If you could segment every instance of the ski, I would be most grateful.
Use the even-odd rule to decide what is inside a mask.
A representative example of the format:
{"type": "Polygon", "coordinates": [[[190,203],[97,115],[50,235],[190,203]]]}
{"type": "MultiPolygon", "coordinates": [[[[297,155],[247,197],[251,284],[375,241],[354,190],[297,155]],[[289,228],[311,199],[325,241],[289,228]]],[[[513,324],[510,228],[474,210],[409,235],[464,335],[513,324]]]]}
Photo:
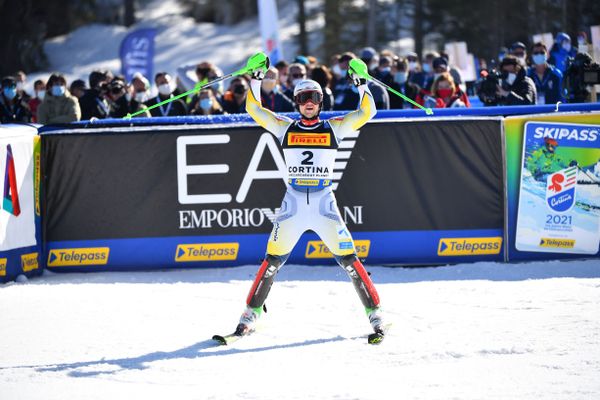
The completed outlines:
{"type": "Polygon", "coordinates": [[[235,332],[231,333],[232,334],[221,336],[223,335],[215,335],[211,338],[215,341],[220,345],[228,345],[233,343],[244,337],[248,336],[254,332],[254,329],[249,330],[245,331],[243,328],[238,325],[235,332]]]}

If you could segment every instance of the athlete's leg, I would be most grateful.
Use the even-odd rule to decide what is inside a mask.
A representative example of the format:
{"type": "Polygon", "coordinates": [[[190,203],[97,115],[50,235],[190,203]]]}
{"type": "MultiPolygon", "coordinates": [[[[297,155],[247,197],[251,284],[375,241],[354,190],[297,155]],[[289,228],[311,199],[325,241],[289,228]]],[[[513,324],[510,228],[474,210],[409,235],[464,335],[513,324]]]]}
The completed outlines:
{"type": "Polygon", "coordinates": [[[353,240],[351,235],[340,214],[335,201],[335,197],[332,192],[325,195],[320,201],[319,211],[320,217],[318,222],[313,229],[319,235],[326,245],[334,255],[338,263],[346,272],[351,279],[357,293],[368,315],[373,328],[377,331],[377,327],[381,327],[381,317],[379,312],[380,301],[378,293],[368,273],[356,254],[353,240]]]}
{"type": "Polygon", "coordinates": [[[246,300],[247,307],[240,319],[240,323],[250,327],[262,313],[264,303],[269,293],[279,269],[283,266],[300,237],[305,230],[305,223],[302,217],[302,206],[298,207],[298,202],[294,191],[288,191],[285,196],[275,221],[269,240],[267,247],[267,253],[258,271],[252,286],[246,300]]]}

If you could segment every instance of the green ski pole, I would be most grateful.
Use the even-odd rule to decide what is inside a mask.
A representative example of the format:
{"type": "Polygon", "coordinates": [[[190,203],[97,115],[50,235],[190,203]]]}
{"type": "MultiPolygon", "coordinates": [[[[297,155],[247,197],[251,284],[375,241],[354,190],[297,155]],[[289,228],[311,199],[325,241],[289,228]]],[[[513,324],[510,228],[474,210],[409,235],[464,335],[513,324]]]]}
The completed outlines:
{"type": "Polygon", "coordinates": [[[216,83],[233,77],[250,73],[259,68],[264,67],[268,68],[266,55],[262,51],[252,56],[248,61],[245,67],[237,71],[223,76],[206,83],[203,85],[176,96],[163,101],[132,114],[130,113],[126,115],[123,119],[130,119],[135,116],[144,113],[149,110],[163,105],[173,101],[197,92],[216,83]]]}
{"type": "Polygon", "coordinates": [[[349,63],[349,67],[352,71],[354,73],[363,79],[370,80],[379,85],[383,87],[392,93],[400,97],[406,101],[421,109],[425,111],[427,115],[433,115],[433,110],[422,106],[401,93],[392,88],[386,84],[373,77],[368,74],[368,70],[366,64],[362,60],[356,59],[352,59],[349,63]]]}

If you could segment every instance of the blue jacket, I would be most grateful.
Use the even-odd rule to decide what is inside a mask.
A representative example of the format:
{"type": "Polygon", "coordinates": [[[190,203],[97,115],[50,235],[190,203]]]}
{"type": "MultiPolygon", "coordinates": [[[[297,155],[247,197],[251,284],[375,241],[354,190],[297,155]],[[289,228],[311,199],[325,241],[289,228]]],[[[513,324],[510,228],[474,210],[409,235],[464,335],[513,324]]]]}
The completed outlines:
{"type": "Polygon", "coordinates": [[[562,86],[563,73],[552,65],[546,64],[547,67],[544,72],[542,79],[540,79],[534,67],[530,67],[527,72],[527,76],[531,78],[535,84],[539,101],[541,96],[544,96],[545,100],[544,104],[554,104],[558,102],[565,102],[562,86]]]}
{"type": "Polygon", "coordinates": [[[568,66],[568,58],[573,57],[578,53],[573,49],[568,52],[561,47],[553,46],[550,52],[550,57],[548,62],[556,67],[560,72],[564,74],[568,66]]]}

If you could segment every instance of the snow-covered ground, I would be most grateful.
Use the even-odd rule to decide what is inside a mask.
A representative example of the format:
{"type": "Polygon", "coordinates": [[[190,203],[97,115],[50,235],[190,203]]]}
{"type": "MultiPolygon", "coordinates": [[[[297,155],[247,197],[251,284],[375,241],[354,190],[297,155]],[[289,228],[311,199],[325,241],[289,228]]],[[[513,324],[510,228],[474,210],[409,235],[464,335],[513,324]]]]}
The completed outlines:
{"type": "Polygon", "coordinates": [[[236,324],[257,266],[227,269],[181,270],[130,273],[51,274],[25,282],[0,285],[0,399],[353,399],[600,399],[600,261],[582,261],[511,264],[482,263],[435,268],[370,268],[393,328],[380,346],[367,345],[366,336],[370,329],[357,297],[344,272],[336,267],[306,267],[287,265],[280,273],[267,302],[269,308],[257,333],[229,347],[216,347],[210,336],[230,332],[236,324]]]}

